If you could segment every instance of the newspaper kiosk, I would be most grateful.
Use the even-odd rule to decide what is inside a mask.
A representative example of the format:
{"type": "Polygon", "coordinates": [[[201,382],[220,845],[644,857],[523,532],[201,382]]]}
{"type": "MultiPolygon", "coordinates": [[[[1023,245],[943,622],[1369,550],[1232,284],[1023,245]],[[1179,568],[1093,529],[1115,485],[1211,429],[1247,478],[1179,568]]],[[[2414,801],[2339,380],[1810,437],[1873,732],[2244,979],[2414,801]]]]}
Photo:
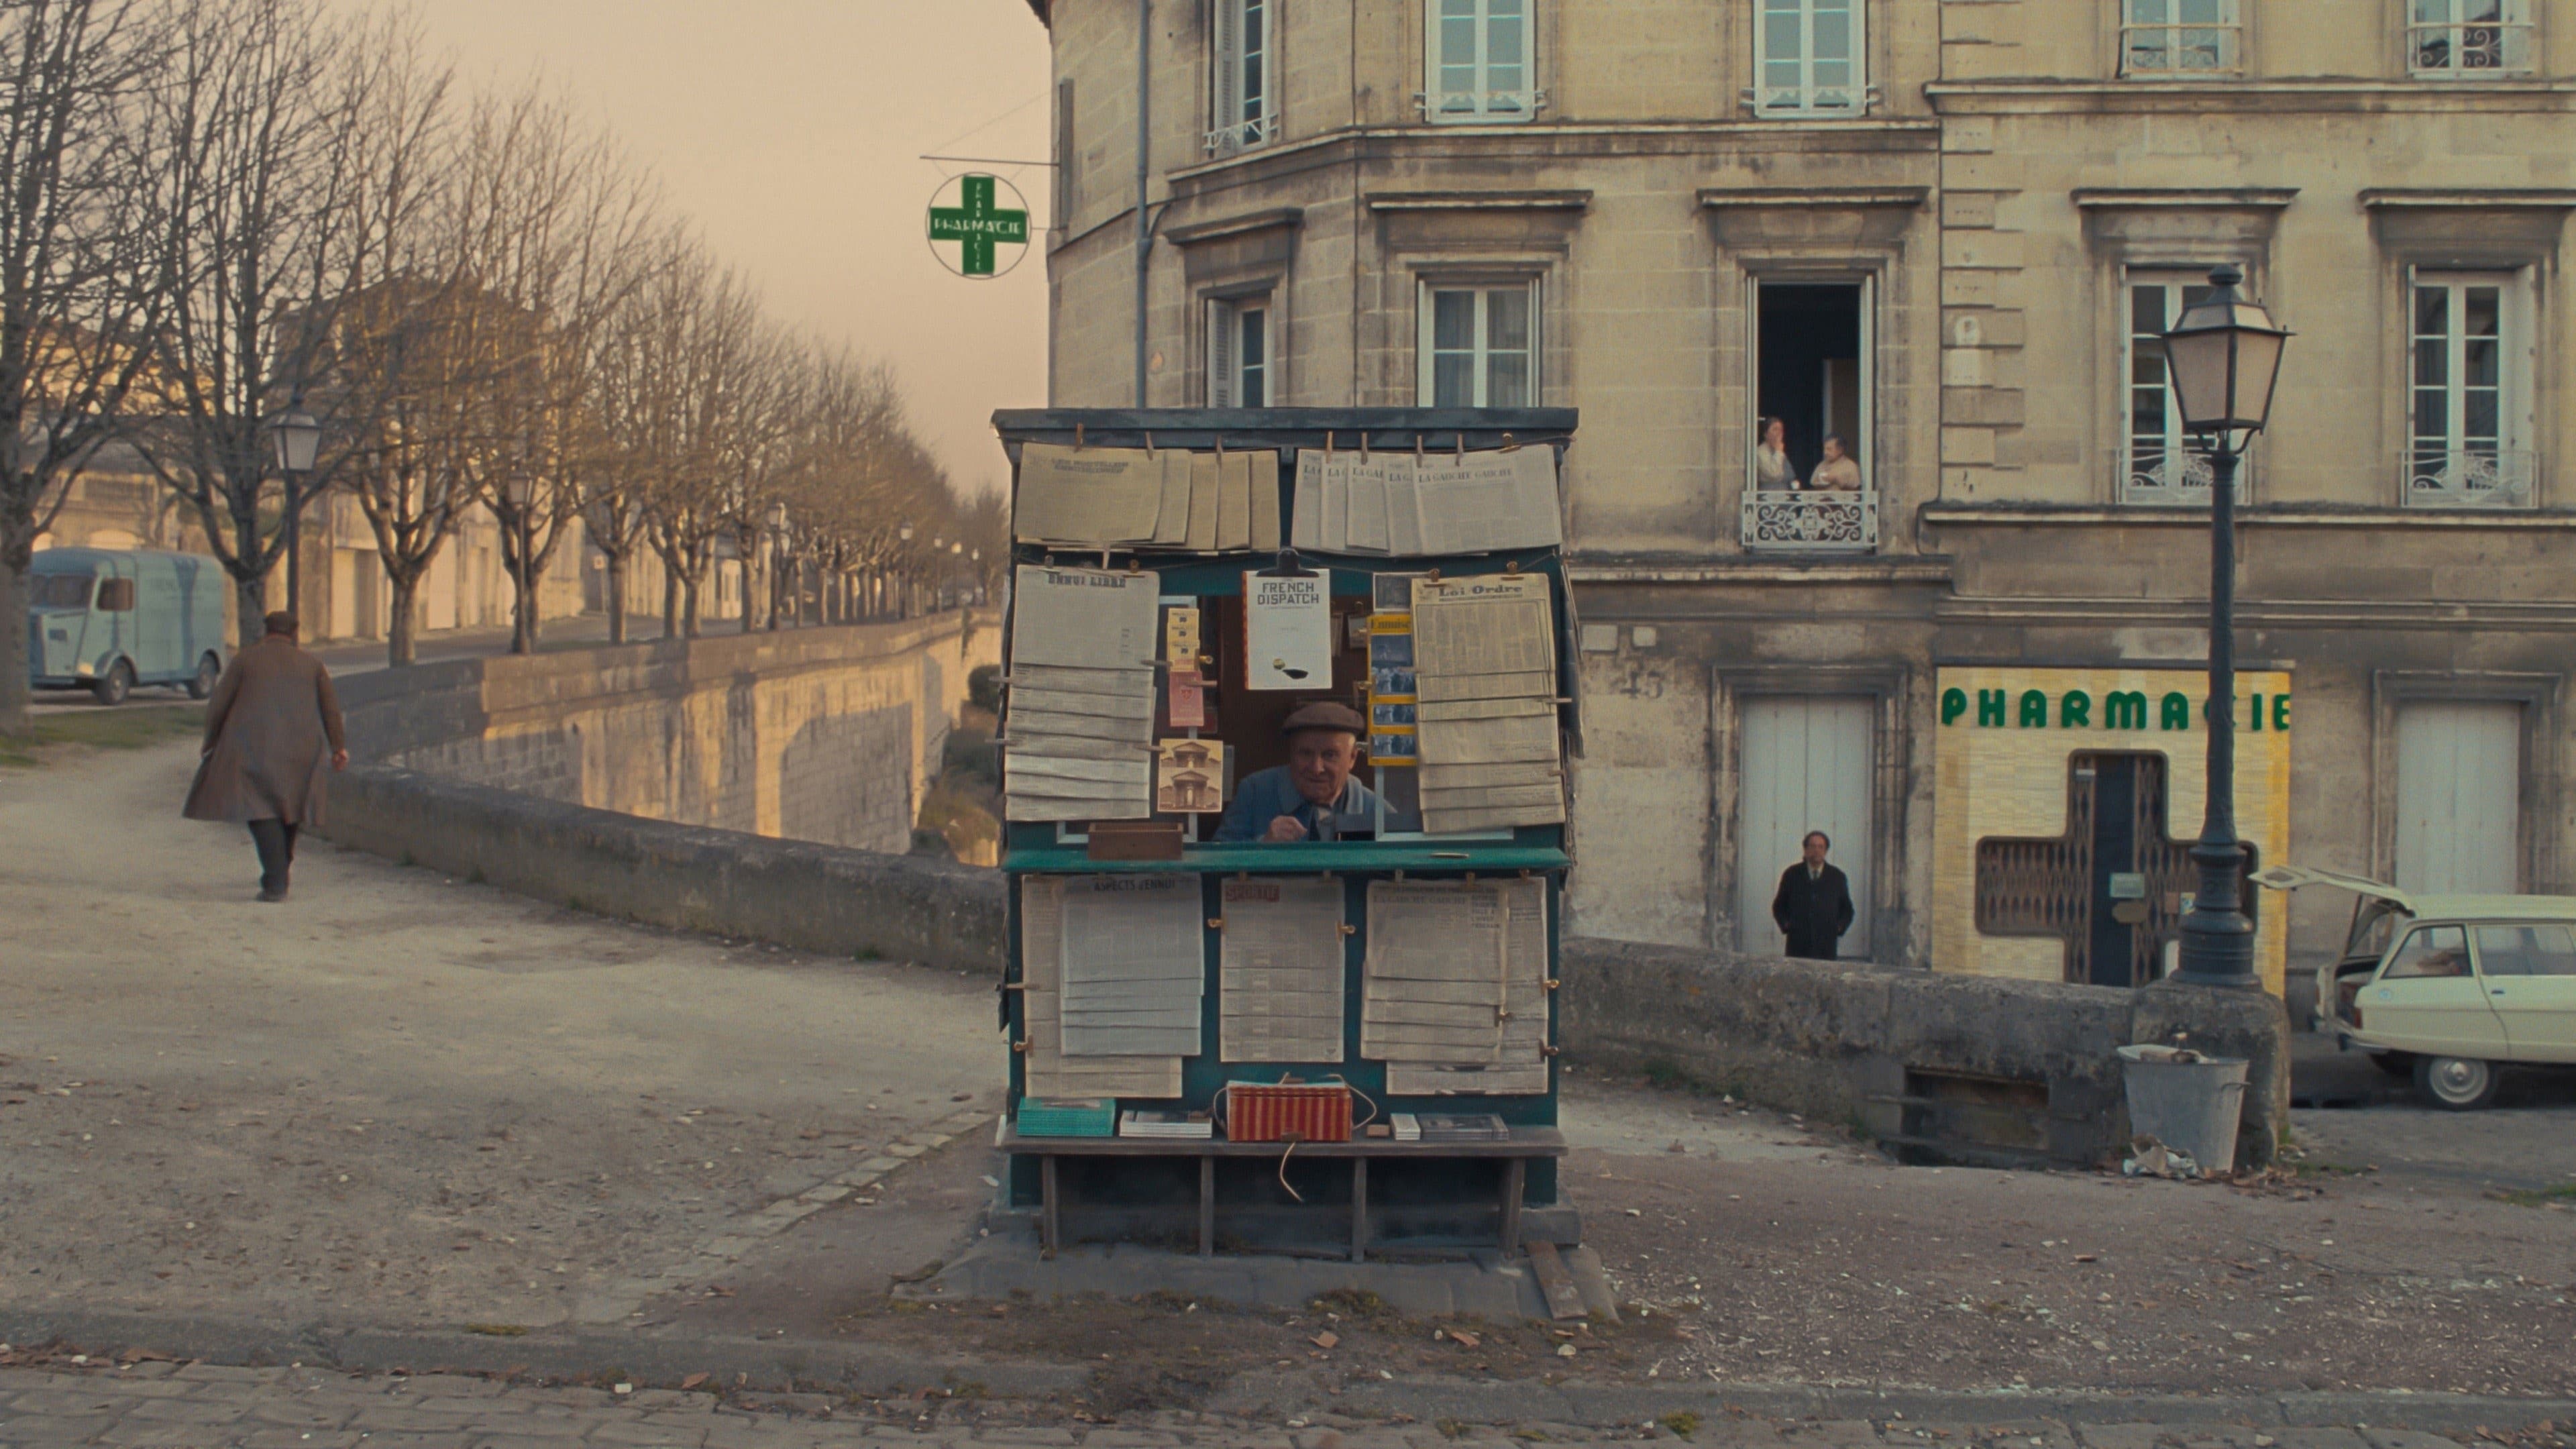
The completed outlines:
{"type": "MultiPolygon", "coordinates": [[[[1008,1200],[1037,1212],[1049,1254],[1068,1236],[1279,1250],[1520,1244],[1527,1209],[1558,1209],[1554,1008],[1571,755],[1579,748],[1572,601],[1562,573],[1560,466],[1577,421],[1573,410],[1005,410],[994,420],[1013,464],[1014,572],[1002,738],[1012,948],[1002,988],[1012,1092],[998,1143],[1011,1159],[1008,1200]],[[1219,838],[1246,782],[1278,792],[1288,716],[1321,700],[1354,709],[1368,732],[1354,790],[1315,803],[1297,840],[1219,838]]],[[[1549,1212],[1549,1235],[1569,1241],[1570,1212],[1549,1212]]]]}

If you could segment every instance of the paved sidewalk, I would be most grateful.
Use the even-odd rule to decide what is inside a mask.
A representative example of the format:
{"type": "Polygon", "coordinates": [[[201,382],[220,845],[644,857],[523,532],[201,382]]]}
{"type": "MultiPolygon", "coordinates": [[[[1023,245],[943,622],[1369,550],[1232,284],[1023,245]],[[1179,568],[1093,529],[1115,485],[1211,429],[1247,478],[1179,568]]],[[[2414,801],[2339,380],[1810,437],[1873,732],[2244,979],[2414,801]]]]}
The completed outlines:
{"type": "Polygon", "coordinates": [[[1773,1418],[1729,1405],[1721,1392],[1699,1406],[1616,1423],[1509,1419],[1486,1423],[1389,1413],[1366,1419],[1320,1412],[1243,1417],[1165,1412],[1108,1422],[936,1394],[884,1402],[815,1395],[542,1386],[446,1376],[357,1377],[311,1368],[258,1369],[143,1362],[0,1369],[0,1447],[30,1449],[83,1445],[183,1449],[389,1449],[538,1449],[542,1446],[686,1446],[690,1449],[818,1449],[822,1446],[1080,1446],[1084,1449],[1223,1446],[1259,1449],[1515,1449],[1527,1444],[1678,1441],[1743,1449],[2490,1449],[2563,1449],[2576,1439],[2576,1421],[2535,1422],[2536,1411],[2569,1406],[2479,1404],[2475,1416],[2493,1420],[2442,1436],[2388,1422],[2465,1421],[2433,1395],[2411,1410],[2380,1400],[2381,1423],[2314,1424],[2277,1400],[2157,1402],[2155,1418],[2111,1400],[2094,1416],[2033,1416],[2006,1401],[1950,1402],[1945,1420],[1891,1410],[1872,1418],[1773,1418]]]}

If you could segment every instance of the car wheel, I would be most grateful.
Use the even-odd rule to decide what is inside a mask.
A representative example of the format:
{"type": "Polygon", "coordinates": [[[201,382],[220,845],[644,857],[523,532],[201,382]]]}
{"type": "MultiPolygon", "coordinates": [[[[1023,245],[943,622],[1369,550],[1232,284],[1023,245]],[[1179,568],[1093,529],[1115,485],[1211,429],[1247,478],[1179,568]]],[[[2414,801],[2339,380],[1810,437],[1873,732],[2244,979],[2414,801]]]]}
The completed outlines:
{"type": "Polygon", "coordinates": [[[100,704],[113,707],[122,704],[130,694],[135,681],[133,670],[126,661],[120,660],[110,667],[109,672],[93,683],[92,690],[95,698],[100,704]]]}
{"type": "Polygon", "coordinates": [[[2414,1054],[2400,1051],[2378,1051],[2370,1053],[2370,1060],[2380,1070],[2390,1076],[2403,1079],[2412,1076],[2417,1060],[2414,1054]]]}
{"type": "Polygon", "coordinates": [[[2468,1111],[2485,1108],[2496,1094],[2497,1078],[2491,1064],[2482,1060],[2456,1057],[2424,1056],[2417,1060],[2413,1068],[2416,1090],[2431,1105],[2448,1111],[2468,1111]]]}
{"type": "Polygon", "coordinates": [[[210,696],[220,676],[220,664],[216,654],[210,651],[201,658],[197,670],[185,686],[190,699],[203,700],[210,696]]]}

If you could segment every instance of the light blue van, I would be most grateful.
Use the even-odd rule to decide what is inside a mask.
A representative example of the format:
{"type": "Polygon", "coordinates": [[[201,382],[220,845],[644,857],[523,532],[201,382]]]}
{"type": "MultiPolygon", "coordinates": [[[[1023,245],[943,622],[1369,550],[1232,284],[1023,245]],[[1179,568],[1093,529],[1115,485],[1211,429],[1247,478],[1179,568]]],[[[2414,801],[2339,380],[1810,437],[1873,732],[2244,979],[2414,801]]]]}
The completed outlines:
{"type": "Polygon", "coordinates": [[[103,704],[121,704],[136,685],[181,685],[196,699],[211,694],[225,659],[225,604],[229,580],[215,559],[198,555],[157,551],[60,548],[34,553],[30,573],[29,657],[32,686],[41,689],[89,689],[103,704]]]}

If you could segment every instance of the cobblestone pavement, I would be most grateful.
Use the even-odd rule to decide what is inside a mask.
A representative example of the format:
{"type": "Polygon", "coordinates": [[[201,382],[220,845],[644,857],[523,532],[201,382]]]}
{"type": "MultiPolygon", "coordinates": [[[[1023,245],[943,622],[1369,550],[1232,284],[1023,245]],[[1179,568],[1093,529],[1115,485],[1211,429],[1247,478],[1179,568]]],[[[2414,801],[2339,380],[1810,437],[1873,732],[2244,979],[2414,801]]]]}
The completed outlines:
{"type": "Polygon", "coordinates": [[[1526,1421],[1474,1424],[1448,1418],[1363,1420],[1323,1413],[1257,1420],[1199,1413],[1162,1413],[1107,1424],[1055,1416],[1034,1420],[1006,1405],[912,1400],[888,1403],[793,1394],[725,1397],[711,1391],[547,1387],[445,1376],[360,1376],[302,1368],[267,1369],[147,1363],[0,1370],[0,1447],[19,1449],[96,1445],[133,1449],[539,1449],[540,1445],[687,1446],[691,1449],[784,1449],[884,1445],[1081,1446],[1085,1449],[1221,1446],[1266,1449],[1515,1449],[1534,1443],[1677,1441],[1745,1449],[2498,1449],[2567,1449],[2576,1422],[2519,1422],[2510,1407],[2490,1404],[2497,1422],[2442,1435],[2360,1423],[2338,1426],[2281,1423],[2279,1403],[2203,1402],[2153,1421],[2106,1402],[2099,1416],[2013,1418],[2009,1410],[1942,1423],[1896,1413],[1874,1419],[1770,1418],[1729,1410],[1722,1402],[1619,1425],[1526,1421]]]}

